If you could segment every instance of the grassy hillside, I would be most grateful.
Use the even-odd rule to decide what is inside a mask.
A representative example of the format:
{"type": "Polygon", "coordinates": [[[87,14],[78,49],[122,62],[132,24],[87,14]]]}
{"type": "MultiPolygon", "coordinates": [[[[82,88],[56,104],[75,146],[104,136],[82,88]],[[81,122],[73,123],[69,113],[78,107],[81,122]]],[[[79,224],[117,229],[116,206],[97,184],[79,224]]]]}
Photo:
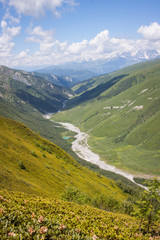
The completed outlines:
{"type": "Polygon", "coordinates": [[[78,205],[78,204],[61,201],[57,199],[49,199],[41,197],[30,196],[25,194],[5,191],[0,191],[0,216],[1,220],[0,237],[2,240],[9,239],[39,239],[74,240],[82,239],[85,240],[94,240],[98,239],[105,240],[133,240],[137,239],[138,240],[159,239],[158,234],[159,234],[158,223],[153,225],[151,230],[147,233],[146,230],[145,222],[140,226],[140,220],[136,218],[121,214],[108,212],[87,206],[78,205]]]}
{"type": "Polygon", "coordinates": [[[115,183],[115,182],[90,171],[79,164],[62,149],[33,132],[24,125],[12,120],[0,117],[0,163],[1,167],[0,172],[0,188],[9,190],[29,193],[43,196],[58,197],[63,193],[65,194],[67,188],[78,191],[84,199],[91,199],[94,197],[101,195],[112,198],[119,202],[123,201],[127,196],[115,183]]]}
{"type": "Polygon", "coordinates": [[[159,93],[160,89],[160,83],[159,79],[160,73],[160,60],[156,60],[156,61],[143,63],[135,65],[102,77],[93,79],[95,83],[91,86],[89,80],[88,90],[79,96],[72,99],[68,104],[68,110],[64,111],[53,116],[52,120],[72,123],[79,127],[90,135],[89,144],[94,150],[96,152],[100,154],[101,159],[124,170],[140,174],[156,175],[160,176],[160,150],[159,146],[160,138],[160,107],[160,97],[159,93]]]}

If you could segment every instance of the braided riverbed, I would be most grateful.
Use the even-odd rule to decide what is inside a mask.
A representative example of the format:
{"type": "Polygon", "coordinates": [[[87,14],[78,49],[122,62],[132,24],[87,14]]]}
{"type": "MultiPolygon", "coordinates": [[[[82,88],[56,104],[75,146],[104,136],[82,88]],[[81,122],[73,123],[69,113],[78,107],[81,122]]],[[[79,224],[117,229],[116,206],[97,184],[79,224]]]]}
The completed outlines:
{"type": "Polygon", "coordinates": [[[65,128],[68,130],[76,133],[75,138],[75,139],[72,143],[72,150],[81,158],[87,161],[97,165],[102,169],[116,173],[121,175],[133,182],[139,186],[144,188],[147,189],[147,188],[142,185],[135,182],[134,180],[134,176],[131,174],[125,172],[113,166],[108,164],[101,160],[99,155],[93,152],[90,148],[87,142],[89,135],[83,132],[81,132],[79,128],[70,123],[57,122],[60,124],[65,128]]]}

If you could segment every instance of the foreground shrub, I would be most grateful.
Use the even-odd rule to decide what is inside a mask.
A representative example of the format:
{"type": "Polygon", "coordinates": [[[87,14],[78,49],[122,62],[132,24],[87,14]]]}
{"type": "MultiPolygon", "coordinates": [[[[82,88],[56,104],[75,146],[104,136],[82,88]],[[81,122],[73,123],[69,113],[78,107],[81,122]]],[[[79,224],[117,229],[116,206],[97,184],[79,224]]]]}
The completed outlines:
{"type": "Polygon", "coordinates": [[[9,239],[22,239],[27,240],[31,239],[62,240],[76,240],[80,239],[87,240],[99,239],[110,240],[136,240],[134,239],[143,240],[154,239],[153,236],[158,237],[159,232],[158,227],[158,223],[154,223],[148,233],[144,234],[144,232],[139,233],[139,219],[116,213],[108,212],[87,206],[76,204],[72,202],[68,202],[55,199],[48,199],[37,197],[29,196],[25,194],[2,191],[0,193],[0,239],[4,240],[9,239]]]}

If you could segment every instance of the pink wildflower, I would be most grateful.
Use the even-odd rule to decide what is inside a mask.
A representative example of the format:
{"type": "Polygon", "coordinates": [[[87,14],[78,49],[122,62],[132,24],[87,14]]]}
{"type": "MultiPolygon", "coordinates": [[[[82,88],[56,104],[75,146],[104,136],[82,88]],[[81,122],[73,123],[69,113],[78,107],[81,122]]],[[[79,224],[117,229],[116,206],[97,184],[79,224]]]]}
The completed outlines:
{"type": "Polygon", "coordinates": [[[13,232],[11,232],[7,234],[9,235],[7,236],[11,237],[15,237],[17,235],[13,232]]]}
{"type": "Polygon", "coordinates": [[[94,240],[98,239],[97,238],[97,236],[95,235],[91,238],[94,240]]]}
{"type": "Polygon", "coordinates": [[[40,223],[44,222],[43,221],[43,216],[41,215],[38,221],[40,223]]]}
{"type": "Polygon", "coordinates": [[[67,227],[65,225],[61,224],[60,225],[59,230],[63,230],[67,227]]]}
{"type": "Polygon", "coordinates": [[[44,226],[42,227],[41,227],[39,231],[41,235],[42,234],[45,234],[48,230],[48,228],[44,226]]]}
{"type": "Polygon", "coordinates": [[[28,231],[30,234],[31,235],[36,231],[32,228],[34,227],[30,227],[28,230],[28,231]]]}

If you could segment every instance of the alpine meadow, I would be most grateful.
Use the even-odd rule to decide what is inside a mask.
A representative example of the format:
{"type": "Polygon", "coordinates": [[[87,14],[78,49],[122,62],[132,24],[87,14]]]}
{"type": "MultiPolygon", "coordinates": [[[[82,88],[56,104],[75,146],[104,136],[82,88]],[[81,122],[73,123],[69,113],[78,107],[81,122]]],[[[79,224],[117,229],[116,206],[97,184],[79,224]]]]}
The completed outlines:
{"type": "Polygon", "coordinates": [[[160,17],[159,13],[160,2],[156,0],[136,0],[132,1],[122,0],[33,0],[0,0],[0,240],[156,240],[160,239],[160,17]]]}

